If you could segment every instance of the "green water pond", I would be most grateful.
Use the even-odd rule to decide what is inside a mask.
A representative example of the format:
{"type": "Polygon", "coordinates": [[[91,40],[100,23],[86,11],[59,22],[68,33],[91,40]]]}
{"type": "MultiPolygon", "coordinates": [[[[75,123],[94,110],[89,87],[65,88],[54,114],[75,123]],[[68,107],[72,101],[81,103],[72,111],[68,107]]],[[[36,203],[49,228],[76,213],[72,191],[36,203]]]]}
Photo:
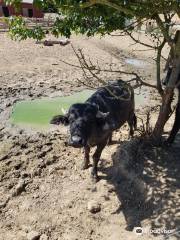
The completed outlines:
{"type": "MultiPolygon", "coordinates": [[[[89,98],[94,92],[93,90],[83,90],[83,91],[75,93],[69,96],[50,98],[49,97],[35,100],[26,100],[18,102],[14,105],[12,113],[10,118],[10,122],[15,125],[17,125],[24,128],[39,129],[40,130],[44,129],[48,129],[51,125],[49,123],[53,116],[60,114],[64,114],[63,110],[68,110],[71,105],[75,103],[78,103],[83,102],[89,98]]],[[[144,105],[146,100],[143,94],[139,95],[135,94],[135,98],[136,106],[137,107],[141,105],[144,105]]]]}
{"type": "Polygon", "coordinates": [[[34,100],[21,101],[16,103],[13,109],[12,116],[11,114],[10,122],[16,125],[25,126],[23,127],[40,128],[47,128],[52,117],[59,114],[64,114],[62,109],[66,110],[74,103],[80,102],[84,102],[86,100],[91,96],[94,91],[92,90],[85,90],[80,92],[72,94],[73,95],[68,96],[52,98],[46,98],[34,100]]]}

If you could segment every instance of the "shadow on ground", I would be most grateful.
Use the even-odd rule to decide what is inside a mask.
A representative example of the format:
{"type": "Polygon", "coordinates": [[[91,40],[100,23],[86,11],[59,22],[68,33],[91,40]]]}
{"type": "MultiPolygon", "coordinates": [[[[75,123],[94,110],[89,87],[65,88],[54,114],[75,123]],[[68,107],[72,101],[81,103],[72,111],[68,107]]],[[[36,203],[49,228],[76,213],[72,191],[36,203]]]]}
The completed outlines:
{"type": "MultiPolygon", "coordinates": [[[[142,142],[140,139],[135,139],[125,142],[120,146],[117,147],[116,151],[112,156],[113,166],[109,168],[102,167],[101,171],[103,171],[107,176],[109,182],[115,186],[116,192],[121,204],[116,213],[119,211],[123,211],[127,224],[127,230],[132,231],[136,227],[140,227],[142,221],[146,219],[150,225],[150,229],[164,229],[173,231],[173,239],[179,239],[180,235],[180,216],[178,216],[180,205],[180,133],[176,138],[175,144],[167,148],[160,148],[154,147],[147,143],[142,142]]],[[[164,235],[164,239],[170,239],[169,233],[164,235]]]]}

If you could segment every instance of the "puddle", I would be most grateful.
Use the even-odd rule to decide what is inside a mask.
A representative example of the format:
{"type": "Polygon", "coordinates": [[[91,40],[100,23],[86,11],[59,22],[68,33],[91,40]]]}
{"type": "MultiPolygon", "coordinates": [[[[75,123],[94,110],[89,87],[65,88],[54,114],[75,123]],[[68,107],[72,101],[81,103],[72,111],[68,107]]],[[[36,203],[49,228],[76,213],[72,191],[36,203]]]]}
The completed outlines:
{"type": "MultiPolygon", "coordinates": [[[[54,115],[63,114],[64,114],[62,110],[62,109],[67,110],[73,103],[82,102],[83,102],[93,94],[95,92],[92,90],[83,90],[83,91],[73,94],[69,96],[50,98],[46,98],[35,100],[22,101],[15,104],[10,120],[10,122],[23,128],[35,129],[44,130],[48,129],[51,125],[49,123],[51,119],[54,115]]],[[[135,91],[135,96],[136,108],[140,107],[141,105],[145,105],[145,102],[146,98],[145,93],[138,94],[138,91],[135,91]]]]}
{"type": "Polygon", "coordinates": [[[126,58],[125,61],[126,63],[140,68],[144,68],[147,64],[147,62],[143,60],[132,58],[126,58]]]}
{"type": "Polygon", "coordinates": [[[60,114],[63,114],[62,109],[66,110],[70,107],[69,106],[76,102],[84,102],[90,96],[91,96],[94,91],[90,90],[84,90],[84,91],[73,94],[69,96],[50,98],[44,98],[36,100],[21,101],[21,102],[16,103],[11,116],[10,121],[11,123],[22,126],[23,127],[28,127],[37,129],[38,128],[48,128],[50,120],[51,120],[52,116],[60,114]]]}

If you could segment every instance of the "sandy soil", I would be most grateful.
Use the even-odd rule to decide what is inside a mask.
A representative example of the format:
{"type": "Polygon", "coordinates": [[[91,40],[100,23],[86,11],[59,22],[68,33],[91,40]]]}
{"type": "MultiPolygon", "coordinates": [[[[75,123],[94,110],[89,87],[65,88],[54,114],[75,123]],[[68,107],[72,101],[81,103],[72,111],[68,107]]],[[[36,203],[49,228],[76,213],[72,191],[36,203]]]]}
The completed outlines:
{"type": "MultiPolygon", "coordinates": [[[[45,47],[30,40],[21,43],[12,41],[4,34],[0,34],[0,135],[0,240],[50,239],[55,240],[98,240],[165,239],[163,234],[149,234],[150,229],[163,229],[176,231],[180,225],[178,211],[180,207],[179,192],[180,183],[179,174],[179,155],[180,147],[178,139],[172,147],[168,149],[155,148],[141,142],[137,139],[129,142],[127,125],[118,132],[114,132],[114,138],[118,142],[107,147],[103,152],[99,170],[100,180],[96,185],[91,182],[89,170],[81,171],[80,167],[83,155],[80,150],[66,147],[66,131],[63,127],[51,129],[47,132],[32,132],[9,125],[8,119],[14,103],[18,100],[40,98],[46,96],[61,96],[85,88],[76,80],[83,79],[82,73],[79,69],[71,67],[59,61],[62,59],[76,64],[77,60],[70,45],[64,47],[56,45],[49,47],[45,47]],[[137,235],[133,228],[141,225],[146,232],[141,236],[137,235]],[[96,209],[96,213],[92,213],[92,209],[96,209]]],[[[154,53],[150,51],[141,51],[140,45],[133,45],[129,39],[116,37],[94,38],[89,39],[79,36],[71,39],[74,46],[83,48],[85,53],[90,56],[93,61],[97,61],[105,69],[110,63],[116,69],[137,71],[153,84],[155,78],[154,61],[154,53]],[[144,68],[138,69],[124,63],[127,57],[137,57],[146,63],[144,68]]],[[[107,80],[116,78],[120,76],[105,73],[100,76],[107,80]]],[[[147,90],[153,100],[158,98],[157,93],[153,90],[147,90]]],[[[173,117],[167,125],[166,131],[172,127],[173,117]]],[[[139,116],[143,112],[143,108],[136,110],[139,116]]],[[[178,235],[174,234],[170,239],[178,239],[178,235]]],[[[144,104],[150,106],[150,99],[144,104]]],[[[168,55],[168,49],[163,54],[168,55]]],[[[141,36],[146,41],[145,37],[141,36]]]]}

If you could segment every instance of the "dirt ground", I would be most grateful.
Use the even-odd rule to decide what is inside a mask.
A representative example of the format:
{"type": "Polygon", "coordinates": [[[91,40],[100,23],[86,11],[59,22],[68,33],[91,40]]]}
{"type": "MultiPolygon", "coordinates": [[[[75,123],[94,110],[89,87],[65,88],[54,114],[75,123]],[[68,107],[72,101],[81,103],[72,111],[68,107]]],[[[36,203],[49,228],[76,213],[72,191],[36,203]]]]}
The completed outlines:
{"type": "MultiPolygon", "coordinates": [[[[83,79],[82,72],[78,69],[64,64],[59,60],[64,60],[74,64],[78,63],[70,45],[64,46],[55,45],[50,47],[46,47],[31,40],[24,41],[20,43],[11,41],[6,34],[0,34],[0,240],[24,240],[28,239],[72,240],[94,240],[179,239],[178,231],[180,226],[180,216],[178,211],[180,207],[180,181],[179,170],[180,136],[177,137],[175,142],[171,148],[160,148],[152,147],[147,143],[142,143],[140,139],[128,140],[128,129],[126,125],[119,131],[114,133],[115,144],[106,147],[103,153],[99,168],[100,181],[95,184],[91,182],[89,170],[81,171],[80,167],[83,156],[82,150],[67,147],[65,143],[67,138],[64,127],[52,128],[45,132],[37,132],[12,126],[8,121],[14,103],[20,100],[40,98],[46,96],[52,97],[65,95],[85,88],[77,81],[83,79]],[[138,235],[135,231],[136,227],[143,227],[143,235],[138,235]],[[158,229],[162,230],[161,234],[154,232],[158,229]],[[96,213],[92,213],[94,208],[96,213]],[[167,235],[165,231],[170,231],[167,235]]],[[[75,36],[70,40],[76,48],[80,47],[94,62],[98,60],[100,66],[107,68],[111,62],[112,68],[122,70],[135,71],[142,75],[147,81],[152,83],[155,81],[154,52],[133,44],[127,37],[86,38],[81,36],[75,36]],[[137,68],[125,63],[126,57],[142,59],[145,63],[144,68],[137,68]]],[[[141,108],[137,109],[137,116],[141,115],[146,106],[153,105],[154,101],[158,101],[158,94],[153,90],[145,90],[150,96],[141,108]]],[[[100,76],[106,80],[111,79],[116,79],[119,75],[104,73],[100,76]]],[[[166,131],[172,127],[173,118],[166,124],[166,131]]],[[[145,35],[140,37],[147,41],[145,35]]],[[[167,56],[168,48],[163,54],[167,56]]],[[[155,114],[151,122],[156,120],[155,114]]],[[[138,122],[139,127],[142,122],[138,122]]]]}

